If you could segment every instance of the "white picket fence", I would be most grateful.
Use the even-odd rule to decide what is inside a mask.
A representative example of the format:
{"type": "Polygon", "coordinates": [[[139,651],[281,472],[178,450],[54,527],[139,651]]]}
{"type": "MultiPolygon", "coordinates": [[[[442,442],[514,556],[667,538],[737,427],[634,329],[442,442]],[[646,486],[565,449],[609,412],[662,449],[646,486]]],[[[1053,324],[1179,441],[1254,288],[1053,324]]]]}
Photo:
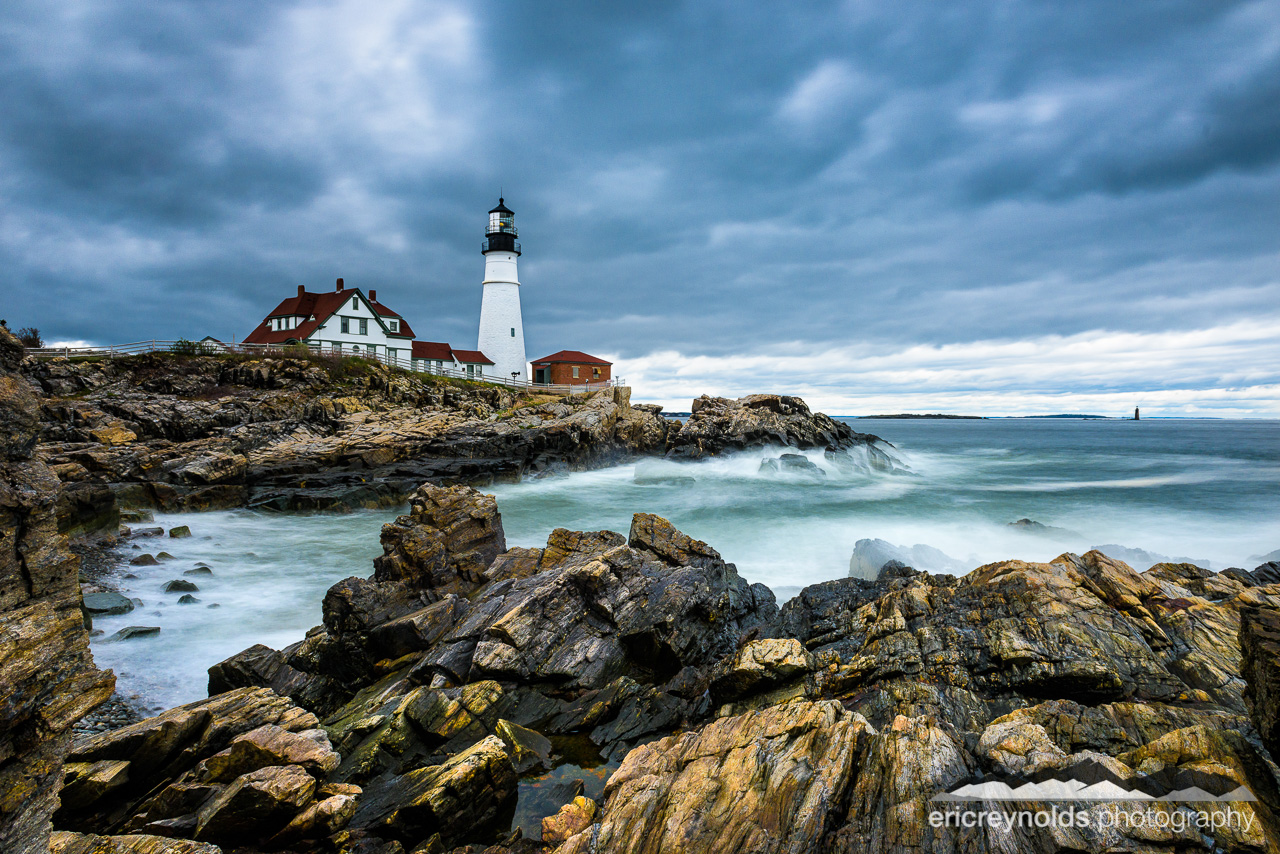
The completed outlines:
{"type": "MultiPolygon", "coordinates": [[[[235,353],[268,357],[288,357],[290,349],[301,345],[236,344],[207,341],[196,342],[152,339],[153,340],[101,347],[62,347],[28,348],[26,354],[38,358],[79,357],[113,358],[154,352],[216,355],[224,353],[235,353]]],[[[362,351],[358,353],[331,351],[309,344],[308,348],[317,355],[349,356],[357,355],[363,358],[374,358],[385,364],[409,371],[499,385],[524,391],[532,391],[556,394],[579,394],[623,385],[621,380],[579,384],[540,384],[497,376],[468,374],[465,370],[446,368],[436,369],[431,360],[419,360],[422,367],[416,367],[412,358],[390,357],[383,353],[362,351]]]]}

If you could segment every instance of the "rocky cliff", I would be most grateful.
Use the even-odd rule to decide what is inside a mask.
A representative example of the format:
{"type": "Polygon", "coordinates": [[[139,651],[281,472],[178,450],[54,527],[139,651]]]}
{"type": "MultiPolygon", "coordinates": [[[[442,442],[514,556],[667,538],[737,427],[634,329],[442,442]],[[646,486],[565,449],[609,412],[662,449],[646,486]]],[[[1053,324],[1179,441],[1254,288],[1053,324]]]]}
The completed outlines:
{"type": "Polygon", "coordinates": [[[483,484],[546,472],[607,465],[632,455],[665,451],[669,424],[650,408],[631,408],[626,388],[560,398],[523,399],[500,387],[392,370],[377,362],[329,356],[262,358],[152,354],[102,361],[25,360],[22,371],[39,395],[40,442],[36,452],[63,480],[58,514],[64,531],[114,530],[113,495],[124,505],[180,509],[252,506],[283,510],[336,509],[397,504],[423,481],[483,484]]]}
{"type": "MultiPolygon", "coordinates": [[[[1269,747],[1275,660],[1273,629],[1280,588],[1246,573],[1214,574],[1189,564],[1161,564],[1141,573],[1098,552],[1062,556],[1047,564],[1001,561],[957,579],[891,564],[874,580],[848,578],[808,587],[779,610],[767,589],[747,584],[709,545],[689,538],[658,517],[638,513],[628,533],[554,531],[543,549],[507,548],[495,502],[469,488],[427,486],[413,494],[410,512],[385,527],[373,577],[347,579],[329,590],[321,626],[285,651],[256,646],[210,669],[211,700],[182,712],[257,696],[314,714],[335,757],[291,775],[308,793],[270,809],[261,805],[228,837],[206,829],[244,774],[274,778],[292,763],[279,753],[248,764],[215,759],[237,742],[187,750],[157,735],[170,764],[92,800],[76,778],[76,805],[59,814],[86,839],[157,828],[177,837],[292,851],[499,852],[936,852],[1275,851],[1280,840],[1280,791],[1269,747]],[[1056,785],[1061,799],[964,800],[978,786],[1056,785]],[[536,821],[508,831],[541,780],[563,778],[536,821]],[[1024,823],[1012,826],[948,822],[947,814],[998,809],[1024,823]],[[595,773],[581,766],[584,742],[606,770],[607,784],[583,790],[595,773]],[[1070,809],[1085,817],[1067,825],[1037,824],[1035,816],[1070,809]],[[325,809],[326,822],[301,819],[338,794],[351,800],[325,809]]],[[[132,734],[76,744],[77,763],[138,761],[155,768],[132,734]]],[[[266,804],[295,790],[252,779],[266,804]]],[[[160,732],[161,718],[135,725],[137,732],[160,732]]]]}
{"type": "Polygon", "coordinates": [[[59,476],[58,523],[63,534],[114,532],[119,520],[118,506],[182,510],[246,506],[277,510],[325,510],[395,505],[424,482],[481,485],[562,471],[601,467],[644,455],[696,458],[763,445],[826,449],[836,464],[849,462],[847,449],[864,444],[874,463],[888,464],[875,439],[809,409],[802,399],[778,395],[754,395],[735,400],[704,397],[694,401],[694,414],[683,423],[661,417],[659,406],[631,406],[628,388],[617,388],[562,397],[521,396],[501,387],[390,369],[378,362],[317,354],[263,358],[150,354],[110,360],[25,359],[20,367],[36,397],[40,439],[34,453],[59,476]]]}
{"type": "Polygon", "coordinates": [[[114,683],[113,675],[95,670],[90,655],[77,578],[78,564],[57,532],[56,507],[59,480],[45,464],[32,458],[39,430],[37,397],[16,370],[22,358],[22,346],[7,329],[0,327],[0,686],[0,850],[9,854],[33,854],[48,851],[51,815],[57,806],[72,723],[109,697],[114,683]]]}

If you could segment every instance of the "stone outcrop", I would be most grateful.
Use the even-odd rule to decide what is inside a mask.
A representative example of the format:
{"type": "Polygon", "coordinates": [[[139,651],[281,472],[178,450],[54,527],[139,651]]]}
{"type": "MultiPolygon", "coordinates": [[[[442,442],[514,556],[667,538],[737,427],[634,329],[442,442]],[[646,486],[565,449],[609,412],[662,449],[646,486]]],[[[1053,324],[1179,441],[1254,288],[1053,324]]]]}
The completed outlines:
{"type": "Polygon", "coordinates": [[[104,835],[110,845],[132,845],[131,836],[180,838],[223,845],[262,845],[278,839],[298,842],[332,836],[353,816],[359,787],[330,787],[325,781],[341,762],[315,716],[265,688],[239,688],[204,701],[188,704],[120,729],[75,741],[70,753],[63,805],[56,818],[58,827],[88,835],[104,835]]]}
{"type": "Polygon", "coordinates": [[[44,463],[32,458],[39,432],[39,402],[26,380],[16,373],[24,350],[8,329],[0,327],[0,686],[0,851],[27,854],[48,851],[51,815],[57,807],[72,724],[111,695],[114,676],[97,671],[91,658],[77,579],[79,564],[58,532],[58,478],[44,463]]]}
{"type": "Polygon", "coordinates": [[[820,413],[813,414],[801,398],[772,394],[757,394],[733,400],[705,395],[693,401],[690,417],[678,428],[667,433],[666,454],[671,457],[695,459],[734,450],[775,445],[804,449],[820,448],[838,451],[861,445],[871,446],[878,441],[876,437],[855,432],[847,425],[820,413]]]}
{"type": "Polygon", "coordinates": [[[1255,726],[1263,742],[1274,757],[1280,757],[1280,611],[1273,607],[1248,609],[1243,612],[1239,635],[1242,676],[1246,682],[1245,699],[1255,726]]]}
{"type": "Polygon", "coordinates": [[[172,509],[202,509],[245,505],[282,510],[313,510],[394,505],[423,482],[482,484],[550,471],[598,467],[638,454],[663,452],[670,423],[649,408],[632,408],[626,388],[609,389],[531,405],[502,388],[391,370],[380,364],[332,358],[181,357],[154,354],[96,362],[27,359],[22,365],[27,381],[13,380],[27,390],[36,386],[45,396],[31,399],[30,413],[39,413],[40,457],[48,461],[66,485],[58,514],[65,531],[109,530],[116,503],[172,509]]]}

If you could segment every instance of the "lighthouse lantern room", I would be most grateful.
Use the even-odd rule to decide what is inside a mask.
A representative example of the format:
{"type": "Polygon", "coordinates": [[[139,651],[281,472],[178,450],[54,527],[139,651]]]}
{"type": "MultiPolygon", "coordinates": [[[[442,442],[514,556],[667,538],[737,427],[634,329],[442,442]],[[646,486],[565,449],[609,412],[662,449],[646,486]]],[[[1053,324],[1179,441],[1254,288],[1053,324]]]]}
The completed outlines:
{"type": "Polygon", "coordinates": [[[522,321],[517,263],[521,251],[513,213],[500,197],[498,205],[489,212],[489,221],[482,249],[485,259],[485,272],[477,349],[494,362],[493,373],[500,377],[526,381],[528,377],[522,321]]]}

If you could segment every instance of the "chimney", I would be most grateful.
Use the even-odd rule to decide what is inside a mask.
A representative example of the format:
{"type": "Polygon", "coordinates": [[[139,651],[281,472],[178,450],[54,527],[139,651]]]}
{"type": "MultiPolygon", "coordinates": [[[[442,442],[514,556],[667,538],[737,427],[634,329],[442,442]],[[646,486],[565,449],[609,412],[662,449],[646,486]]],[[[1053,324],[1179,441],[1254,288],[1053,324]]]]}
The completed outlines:
{"type": "Polygon", "coordinates": [[[377,302],[377,293],[376,289],[371,289],[369,292],[369,298],[371,302],[377,302]]]}
{"type": "Polygon", "coordinates": [[[337,278],[336,283],[336,290],[340,291],[344,290],[344,282],[343,278],[337,278]]]}
{"type": "Polygon", "coordinates": [[[299,298],[303,297],[305,294],[304,286],[299,284],[297,294],[299,298]]]}

